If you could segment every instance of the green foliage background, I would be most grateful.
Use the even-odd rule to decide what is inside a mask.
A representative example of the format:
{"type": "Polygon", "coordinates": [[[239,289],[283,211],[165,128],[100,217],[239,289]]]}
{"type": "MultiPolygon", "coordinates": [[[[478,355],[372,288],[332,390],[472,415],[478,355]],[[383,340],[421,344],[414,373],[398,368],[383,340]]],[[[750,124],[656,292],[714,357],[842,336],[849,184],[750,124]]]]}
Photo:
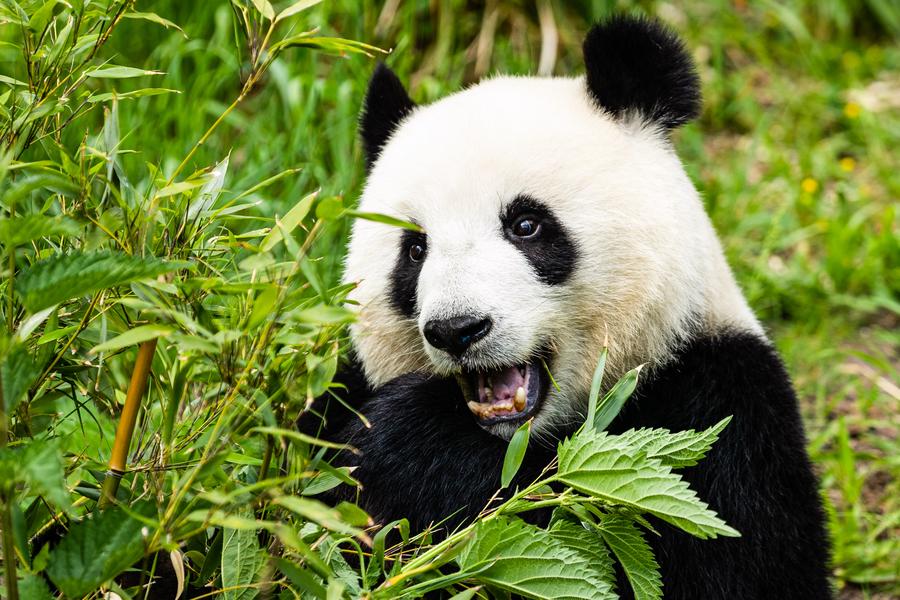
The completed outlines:
{"type": "MultiPolygon", "coordinates": [[[[103,25],[87,43],[105,42],[95,53],[65,37],[65,3],[3,0],[0,4],[0,245],[3,251],[2,387],[15,473],[0,471],[16,487],[7,490],[24,595],[47,593],[38,574],[46,569],[60,586],[67,567],[41,550],[43,537],[86,516],[97,497],[138,344],[159,336],[150,385],[130,452],[132,469],[119,491],[132,517],[110,512],[96,515],[70,539],[98,552],[96,580],[107,579],[146,554],[140,523],[153,531],[154,548],[176,551],[192,583],[239,584],[265,568],[315,589],[316,561],[330,561],[332,536],[312,540],[264,511],[286,512],[351,539],[364,540],[365,519],[348,506],[337,515],[307,496],[347,476],[318,461],[321,445],[280,431],[327,387],[346,345],[339,273],[349,219],[341,210],[354,204],[364,175],[354,126],[375,50],[333,38],[357,40],[392,51],[385,59],[410,85],[414,99],[426,103],[492,72],[534,73],[547,36],[559,37],[553,73],[580,73],[580,39],[590,22],[617,9],[654,13],[683,33],[700,67],[706,106],[702,118],[676,134],[676,146],[700,191],[750,303],[770,329],[796,380],[835,540],[835,576],[845,598],[900,595],[900,426],[897,422],[900,325],[900,157],[900,8],[885,0],[657,2],[398,0],[327,0],[283,21],[270,40],[255,1],[236,11],[229,2],[143,1],[130,8],[146,14],[118,18],[114,2],[70,2],[103,25]],[[303,568],[261,560],[258,529],[302,559],[303,568]],[[104,251],[83,264],[55,264],[55,254],[104,251]],[[262,72],[274,42],[295,38],[262,72]],[[222,564],[243,564],[248,572],[219,572],[222,564]],[[202,539],[206,526],[218,527],[218,538],[202,539]],[[64,282],[53,271],[81,275],[64,282]]],[[[93,593],[74,584],[70,595],[93,593]]],[[[244,587],[224,594],[244,597],[244,587]]]]}

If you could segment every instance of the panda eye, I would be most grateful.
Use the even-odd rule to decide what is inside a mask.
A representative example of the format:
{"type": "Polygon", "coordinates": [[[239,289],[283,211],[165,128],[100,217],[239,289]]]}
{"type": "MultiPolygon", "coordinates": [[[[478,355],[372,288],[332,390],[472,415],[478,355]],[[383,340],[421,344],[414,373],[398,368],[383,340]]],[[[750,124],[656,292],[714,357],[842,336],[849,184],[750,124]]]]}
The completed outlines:
{"type": "Polygon", "coordinates": [[[512,226],[511,229],[512,234],[517,237],[523,239],[529,239],[537,236],[541,230],[541,224],[535,217],[528,215],[518,218],[512,226]]]}
{"type": "Polygon", "coordinates": [[[416,243],[412,243],[408,248],[408,255],[411,261],[415,262],[419,262],[424,259],[426,252],[425,248],[422,244],[416,243]]]}

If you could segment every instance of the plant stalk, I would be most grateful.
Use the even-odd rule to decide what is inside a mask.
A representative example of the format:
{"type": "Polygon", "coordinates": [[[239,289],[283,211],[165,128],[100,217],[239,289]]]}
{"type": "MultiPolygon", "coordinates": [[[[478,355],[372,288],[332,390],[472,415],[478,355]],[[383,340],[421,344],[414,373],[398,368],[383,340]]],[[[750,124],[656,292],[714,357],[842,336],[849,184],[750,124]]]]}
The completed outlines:
{"type": "Polygon", "coordinates": [[[125,404],[120,417],[109,463],[109,467],[102,485],[101,497],[98,503],[98,508],[103,509],[110,505],[114,502],[121,479],[127,467],[127,458],[142,398],[146,388],[157,343],[157,338],[141,343],[127,393],[125,404]]]}
{"type": "MultiPolygon", "coordinates": [[[[2,529],[2,554],[4,566],[4,575],[7,600],[19,600],[16,567],[15,544],[13,537],[12,514],[12,494],[10,490],[0,489],[0,529],[2,529]]],[[[2,386],[0,386],[0,450],[6,449],[8,441],[8,425],[2,386]]]]}

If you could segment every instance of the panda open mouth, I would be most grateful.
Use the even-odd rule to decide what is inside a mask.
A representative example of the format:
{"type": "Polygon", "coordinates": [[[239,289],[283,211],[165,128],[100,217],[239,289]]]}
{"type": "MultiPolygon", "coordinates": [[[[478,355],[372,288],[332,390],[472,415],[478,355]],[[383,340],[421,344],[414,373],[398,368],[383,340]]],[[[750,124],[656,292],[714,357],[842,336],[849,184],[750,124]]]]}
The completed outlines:
{"type": "Polygon", "coordinates": [[[487,426],[503,422],[523,421],[536,412],[546,391],[546,377],[543,372],[543,361],[537,359],[528,363],[487,371],[473,371],[465,373],[461,382],[468,408],[478,420],[480,425],[487,426]]]}

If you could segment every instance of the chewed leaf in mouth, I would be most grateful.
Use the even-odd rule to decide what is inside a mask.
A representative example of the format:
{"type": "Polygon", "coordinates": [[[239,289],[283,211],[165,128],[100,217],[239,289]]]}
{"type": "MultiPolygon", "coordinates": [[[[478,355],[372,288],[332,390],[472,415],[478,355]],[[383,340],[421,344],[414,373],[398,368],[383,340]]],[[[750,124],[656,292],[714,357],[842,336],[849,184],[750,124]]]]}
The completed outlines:
{"type": "Polygon", "coordinates": [[[467,406],[482,426],[511,421],[523,421],[536,411],[546,390],[545,377],[542,372],[542,362],[538,360],[531,362],[488,371],[472,371],[464,374],[461,382],[467,402],[467,406]]]}

